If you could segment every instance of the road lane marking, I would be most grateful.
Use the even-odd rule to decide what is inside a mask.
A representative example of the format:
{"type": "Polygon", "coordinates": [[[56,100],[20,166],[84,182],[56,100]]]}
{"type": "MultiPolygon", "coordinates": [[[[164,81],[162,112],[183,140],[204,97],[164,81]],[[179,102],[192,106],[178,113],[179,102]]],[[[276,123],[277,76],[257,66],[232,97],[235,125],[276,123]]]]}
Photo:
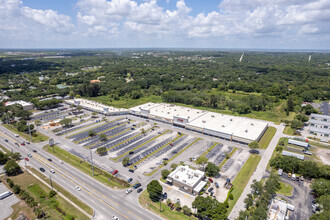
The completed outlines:
{"type": "MultiPolygon", "coordinates": [[[[101,202],[105,204],[122,215],[128,219],[130,219],[129,217],[125,215],[115,208],[107,203],[107,202],[97,197],[93,194],[87,190],[82,187],[80,187],[80,188],[88,193],[97,199],[101,202]]],[[[49,161],[39,155],[35,154],[33,154],[35,159],[37,160],[49,168],[53,168],[47,164],[45,164],[49,161]],[[39,157],[38,159],[36,158],[39,157]]],[[[93,190],[98,193],[104,197],[108,199],[115,204],[122,208],[122,206],[121,206],[107,197],[102,194],[94,189],[88,186],[76,178],[72,176],[75,179],[79,182],[80,182],[89,188],[93,190]]],[[[56,172],[60,175],[67,179],[71,182],[76,185],[81,185],[79,184],[78,184],[72,180],[65,176],[59,172],[56,172]]],[[[66,173],[71,176],[71,175],[59,168],[58,169],[60,170],[65,173],[66,173]]],[[[127,210],[123,208],[123,209],[136,216],[135,214],[130,212],[127,210]]],[[[56,165],[52,164],[53,165],[56,167],[57,167],[56,165]]],[[[141,219],[141,218],[137,216],[137,217],[141,219]]]]}

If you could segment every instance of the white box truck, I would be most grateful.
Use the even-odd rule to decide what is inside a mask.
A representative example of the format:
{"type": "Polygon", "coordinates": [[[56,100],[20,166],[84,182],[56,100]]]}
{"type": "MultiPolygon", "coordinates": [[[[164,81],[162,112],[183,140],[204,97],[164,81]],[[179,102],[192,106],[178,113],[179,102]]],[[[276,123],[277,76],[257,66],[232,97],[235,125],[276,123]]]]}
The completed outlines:
{"type": "Polygon", "coordinates": [[[0,200],[1,200],[13,194],[12,193],[11,191],[6,191],[8,192],[5,192],[1,194],[0,195],[0,200]]]}

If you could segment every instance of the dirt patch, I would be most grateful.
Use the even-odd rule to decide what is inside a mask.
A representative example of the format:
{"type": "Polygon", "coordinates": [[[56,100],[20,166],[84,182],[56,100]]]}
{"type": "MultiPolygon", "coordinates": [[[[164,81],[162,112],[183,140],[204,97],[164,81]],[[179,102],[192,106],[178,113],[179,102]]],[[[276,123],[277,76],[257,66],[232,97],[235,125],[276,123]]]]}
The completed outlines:
{"type": "Polygon", "coordinates": [[[330,150],[321,148],[317,148],[317,155],[322,162],[327,165],[330,165],[330,150]]]}

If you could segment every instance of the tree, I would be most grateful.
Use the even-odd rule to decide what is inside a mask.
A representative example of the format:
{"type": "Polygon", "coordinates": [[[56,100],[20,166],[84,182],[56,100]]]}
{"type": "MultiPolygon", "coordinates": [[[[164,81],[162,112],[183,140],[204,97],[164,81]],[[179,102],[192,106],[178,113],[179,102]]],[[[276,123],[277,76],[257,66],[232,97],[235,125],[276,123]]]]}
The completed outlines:
{"type": "Polygon", "coordinates": [[[184,214],[189,216],[193,213],[192,212],[190,208],[188,206],[184,205],[182,208],[184,214]]]}
{"type": "Polygon", "coordinates": [[[209,160],[205,157],[198,157],[196,161],[196,165],[197,164],[203,167],[203,171],[205,168],[204,167],[205,165],[208,161],[209,160]]]}
{"type": "Polygon", "coordinates": [[[4,153],[1,151],[0,152],[0,165],[6,164],[6,163],[9,159],[8,155],[4,153]]]}
{"type": "Polygon", "coordinates": [[[18,152],[14,152],[16,153],[11,153],[10,156],[11,158],[15,160],[15,161],[20,160],[21,156],[22,155],[18,152]]]}
{"type": "Polygon", "coordinates": [[[19,185],[15,185],[14,184],[13,189],[14,194],[19,194],[21,190],[19,185]]]}
{"type": "Polygon", "coordinates": [[[98,149],[97,147],[96,153],[100,155],[101,156],[105,155],[107,152],[107,151],[106,147],[99,147],[98,149]]]}
{"type": "Polygon", "coordinates": [[[226,212],[227,214],[227,208],[225,204],[219,202],[215,199],[211,197],[207,197],[197,196],[192,204],[192,207],[197,209],[197,214],[199,218],[203,218],[216,219],[223,220],[227,219],[226,212]]]}
{"type": "Polygon", "coordinates": [[[92,112],[92,118],[94,118],[99,114],[97,112],[92,112]]]}
{"type": "Polygon", "coordinates": [[[35,120],[34,124],[37,126],[40,126],[42,124],[40,120],[35,120]]]}
{"type": "Polygon", "coordinates": [[[146,133],[146,132],[144,128],[141,128],[141,132],[144,136],[146,133]]]}
{"type": "Polygon", "coordinates": [[[218,175],[220,170],[220,168],[213,163],[209,162],[206,167],[205,170],[205,171],[208,176],[214,177],[218,175]]]}
{"type": "Polygon", "coordinates": [[[157,180],[152,180],[147,186],[147,192],[149,193],[149,197],[153,202],[157,202],[160,201],[161,195],[162,195],[163,187],[161,186],[157,180]]]}
{"type": "Polygon", "coordinates": [[[82,106],[78,105],[77,107],[76,105],[77,112],[78,110],[79,114],[82,109],[82,106]]]}
{"type": "Polygon", "coordinates": [[[303,122],[296,119],[295,119],[291,121],[291,128],[296,130],[297,129],[301,129],[304,125],[304,123],[303,122]]]}
{"type": "Polygon", "coordinates": [[[173,163],[172,162],[171,167],[174,171],[178,166],[177,164],[173,163]]]}
{"type": "Polygon", "coordinates": [[[252,194],[248,193],[250,194],[247,194],[247,198],[244,199],[245,206],[247,210],[253,205],[254,200],[252,194]]]}
{"type": "Polygon", "coordinates": [[[92,130],[91,129],[88,133],[89,136],[92,137],[96,136],[97,135],[96,131],[92,130]]]}
{"type": "Polygon", "coordinates": [[[61,120],[60,123],[63,127],[70,127],[72,124],[72,119],[70,118],[65,118],[61,120]]]}
{"type": "Polygon", "coordinates": [[[276,191],[278,191],[281,187],[280,183],[279,180],[280,182],[280,177],[274,172],[273,172],[269,175],[271,176],[267,179],[264,187],[265,191],[271,195],[276,193],[276,191]]]}
{"type": "Polygon", "coordinates": [[[170,173],[170,171],[166,169],[165,169],[161,171],[162,178],[165,179],[167,178],[170,173]]]}
{"type": "Polygon", "coordinates": [[[292,96],[289,96],[288,100],[287,101],[287,110],[289,111],[293,111],[294,109],[294,101],[292,96]]]}
{"type": "Polygon", "coordinates": [[[104,133],[103,133],[99,135],[100,140],[102,141],[106,141],[107,139],[107,135],[104,133]]]}
{"type": "Polygon", "coordinates": [[[259,143],[256,141],[254,141],[248,144],[248,145],[253,153],[257,151],[255,150],[259,148],[259,143]]]}
{"type": "Polygon", "coordinates": [[[127,165],[129,162],[130,158],[128,157],[124,157],[122,161],[123,166],[127,166],[127,165]]]}
{"type": "Polygon", "coordinates": [[[7,175],[10,176],[16,175],[20,173],[21,172],[21,168],[20,167],[15,160],[12,159],[7,161],[4,167],[4,170],[6,170],[7,175]]]}
{"type": "Polygon", "coordinates": [[[324,195],[328,195],[330,191],[330,180],[328,180],[321,178],[322,179],[317,179],[313,180],[311,187],[312,191],[313,189],[313,194],[318,197],[320,197],[324,195]]]}
{"type": "Polygon", "coordinates": [[[49,193],[49,195],[48,195],[50,198],[54,197],[57,193],[53,190],[52,189],[49,193]]]}

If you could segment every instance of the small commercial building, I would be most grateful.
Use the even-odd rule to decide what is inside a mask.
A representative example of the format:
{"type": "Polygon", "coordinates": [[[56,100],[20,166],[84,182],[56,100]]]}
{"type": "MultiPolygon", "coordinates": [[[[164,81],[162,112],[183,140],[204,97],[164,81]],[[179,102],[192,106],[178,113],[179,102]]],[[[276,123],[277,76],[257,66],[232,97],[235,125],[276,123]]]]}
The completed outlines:
{"type": "Polygon", "coordinates": [[[329,138],[330,132],[330,117],[329,115],[311,114],[311,118],[309,122],[309,132],[311,135],[315,135],[317,138],[324,139],[328,141],[330,140],[329,138]]]}
{"type": "Polygon", "coordinates": [[[288,210],[293,211],[294,211],[294,206],[290,204],[289,204],[285,201],[277,198],[273,198],[275,199],[272,199],[271,204],[268,211],[267,216],[267,220],[282,220],[289,219],[289,214],[288,210]]]}
{"type": "Polygon", "coordinates": [[[282,151],[282,156],[290,156],[295,157],[301,160],[304,160],[304,155],[299,154],[287,151],[282,150],[284,151],[282,151]]]}
{"type": "Polygon", "coordinates": [[[198,195],[201,190],[203,189],[206,184],[206,182],[202,180],[205,178],[205,173],[199,170],[196,170],[192,169],[188,166],[184,166],[180,165],[174,171],[170,173],[166,180],[166,181],[174,186],[178,187],[181,190],[193,195],[198,195]]]}
{"type": "Polygon", "coordinates": [[[101,114],[108,115],[122,115],[127,114],[130,112],[126,109],[120,108],[115,108],[111,106],[104,105],[98,102],[93,101],[80,98],[76,98],[78,99],[64,100],[67,102],[65,103],[71,104],[76,106],[80,106],[84,109],[91,110],[89,111],[97,112],[101,114]]]}
{"type": "Polygon", "coordinates": [[[268,123],[258,120],[221,114],[202,110],[162,103],[147,103],[142,105],[130,108],[130,114],[141,117],[165,123],[180,127],[203,134],[245,144],[248,144],[253,141],[259,141],[267,129],[268,127],[268,123]]]}
{"type": "Polygon", "coordinates": [[[33,110],[34,106],[32,103],[23,101],[24,100],[21,100],[17,101],[9,101],[4,104],[7,106],[8,106],[12,105],[17,104],[22,106],[24,110],[33,110]]]}

